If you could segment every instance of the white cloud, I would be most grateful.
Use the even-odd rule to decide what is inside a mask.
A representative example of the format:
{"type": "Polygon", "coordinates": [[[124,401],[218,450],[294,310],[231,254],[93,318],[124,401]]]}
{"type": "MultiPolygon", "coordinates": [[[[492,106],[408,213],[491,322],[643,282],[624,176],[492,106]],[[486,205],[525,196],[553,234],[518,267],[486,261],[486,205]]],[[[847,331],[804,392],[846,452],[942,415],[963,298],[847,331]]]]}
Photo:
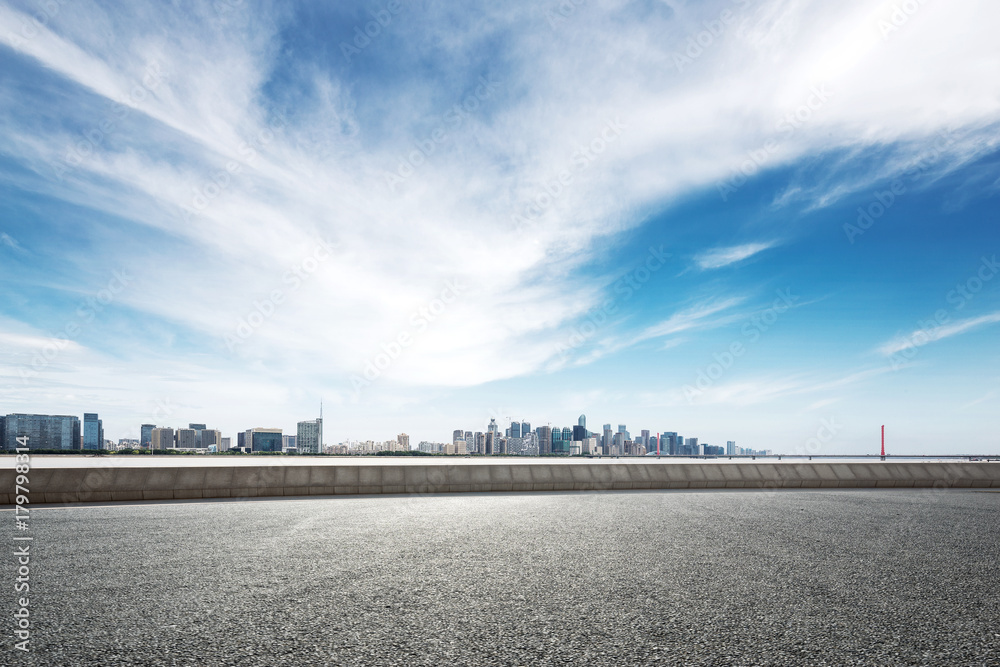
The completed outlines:
{"type": "Polygon", "coordinates": [[[696,256],[695,260],[701,269],[717,269],[735,263],[775,246],[775,242],[759,243],[749,243],[741,245],[714,249],[696,256]]]}
{"type": "MultiPolygon", "coordinates": [[[[59,14],[31,40],[11,41],[26,16],[6,7],[0,11],[0,40],[107,101],[125,99],[154,63],[164,78],[62,183],[48,177],[80,136],[66,130],[37,136],[9,113],[0,114],[0,129],[10,153],[48,178],[46,192],[123,218],[167,236],[184,249],[166,257],[159,243],[137,250],[129,266],[144,277],[141,287],[122,294],[121,304],[195,332],[208,355],[223,355],[231,370],[252,362],[301,371],[299,383],[349,395],[349,380],[401,333],[413,333],[413,343],[380,375],[379,382],[462,386],[531,373],[550,364],[563,327],[603,299],[599,281],[578,276],[575,270],[602,252],[597,242],[639,223],[642,211],[730,178],[772,139],[777,147],[762,154],[765,169],[831,150],[851,151],[898,142],[901,154],[872,170],[872,180],[905,168],[928,137],[945,128],[963,128],[970,139],[944,148],[942,164],[959,165],[990,147],[979,130],[1000,118],[998,59],[990,26],[1000,21],[1000,7],[972,2],[921,5],[920,12],[883,42],[870,2],[755,3],[735,9],[736,23],[679,72],[673,57],[710,16],[696,5],[680,9],[672,21],[628,19],[616,4],[582,6],[569,22],[553,30],[540,14],[485,4],[478,26],[459,30],[433,13],[394,24],[399,39],[417,51],[432,44],[449,63],[467,62],[497,30],[513,39],[496,94],[482,101],[393,192],[384,177],[431,134],[426,115],[437,116],[447,108],[431,100],[464,98],[448,77],[399,83],[381,114],[359,115],[359,92],[332,72],[312,71],[300,81],[301,113],[271,133],[272,108],[262,102],[264,85],[282,55],[280,35],[287,19],[276,10],[216,31],[163,7],[112,17],[92,3],[59,14]],[[284,300],[229,359],[223,340],[276,289],[284,300]],[[337,240],[338,250],[295,290],[285,279],[288,271],[308,260],[319,237],[337,240]],[[412,319],[454,278],[470,287],[418,333],[412,319]],[[184,218],[177,212],[194,206],[195,193],[217,192],[196,216],[184,218]],[[805,107],[809,118],[783,132],[777,123],[805,107]],[[511,217],[535,203],[539,213],[518,229],[511,217]],[[548,196],[562,170],[573,182],[548,196]],[[111,25],[120,40],[96,40],[111,25]],[[831,94],[817,103],[813,90],[825,85],[831,94]],[[622,24],[629,37],[608,29],[610,19],[622,24]],[[226,176],[226,165],[236,161],[240,171],[226,176]],[[591,147],[592,159],[579,157],[581,146],[591,147]],[[254,159],[240,149],[254,143],[254,159]]],[[[604,350],[708,326],[735,300],[726,300],[674,315],[630,339],[607,340],[604,350]]],[[[696,258],[702,269],[723,267],[773,246],[771,242],[716,249],[696,258]]],[[[59,112],[87,129],[101,123],[92,106],[66,104],[59,112]]],[[[816,197],[866,187],[867,181],[834,184],[816,197]]]]}
{"type": "Polygon", "coordinates": [[[1000,322],[1000,310],[987,315],[959,320],[943,324],[936,327],[917,329],[907,336],[899,336],[879,347],[877,351],[886,356],[890,356],[911,348],[918,348],[924,345],[967,332],[984,325],[1000,322]]]}

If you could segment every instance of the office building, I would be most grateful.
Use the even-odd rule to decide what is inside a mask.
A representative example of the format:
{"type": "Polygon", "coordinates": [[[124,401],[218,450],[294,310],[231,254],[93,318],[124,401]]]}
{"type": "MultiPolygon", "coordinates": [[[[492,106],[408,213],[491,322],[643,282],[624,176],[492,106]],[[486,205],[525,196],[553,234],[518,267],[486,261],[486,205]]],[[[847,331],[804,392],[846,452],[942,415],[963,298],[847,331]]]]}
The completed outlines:
{"type": "Polygon", "coordinates": [[[151,443],[151,438],[152,430],[157,426],[150,424],[142,424],[140,431],[140,446],[144,448],[149,448],[151,443]]]}
{"type": "Polygon", "coordinates": [[[278,428],[268,428],[259,427],[248,430],[249,444],[252,452],[280,452],[282,445],[282,429],[278,428]]]}
{"type": "Polygon", "coordinates": [[[88,450],[104,449],[103,424],[97,413],[84,413],[83,434],[83,449],[88,450]]]}
{"type": "Polygon", "coordinates": [[[411,449],[409,436],[405,433],[397,434],[397,440],[398,446],[400,451],[410,451],[411,449]]]}
{"type": "Polygon", "coordinates": [[[301,421],[297,423],[297,430],[295,438],[295,446],[297,454],[319,454],[323,453],[323,422],[321,417],[313,420],[301,421]]]}
{"type": "Polygon", "coordinates": [[[588,434],[586,427],[578,424],[572,427],[571,436],[572,441],[579,441],[581,442],[587,438],[588,434]]]}
{"type": "Polygon", "coordinates": [[[20,437],[28,437],[27,446],[30,450],[52,449],[65,450],[78,449],[81,436],[81,424],[79,418],[74,416],[45,415],[15,413],[7,415],[3,420],[3,439],[1,443],[3,449],[12,450],[22,446],[16,441],[20,437]]]}
{"type": "Polygon", "coordinates": [[[581,414],[578,419],[578,426],[584,429],[586,429],[586,418],[584,414],[581,414]]]}
{"type": "Polygon", "coordinates": [[[514,421],[509,425],[507,438],[521,438],[521,422],[514,421]]]}
{"type": "Polygon", "coordinates": [[[219,451],[229,451],[232,447],[232,437],[221,437],[219,451]]]}
{"type": "Polygon", "coordinates": [[[549,426],[540,426],[536,429],[536,433],[538,440],[538,453],[542,455],[552,454],[552,428],[549,426]]]}
{"type": "Polygon", "coordinates": [[[640,431],[640,435],[637,443],[649,450],[650,436],[650,431],[645,429],[640,431]]]}
{"type": "Polygon", "coordinates": [[[153,450],[164,450],[174,448],[174,432],[173,428],[163,427],[161,428],[154,428],[151,433],[151,444],[150,448],[153,450]]]}
{"type": "Polygon", "coordinates": [[[600,445],[601,445],[602,453],[606,455],[609,453],[612,442],[613,432],[610,424],[603,424],[603,432],[600,445]]]}
{"type": "Polygon", "coordinates": [[[727,441],[726,448],[726,455],[732,456],[737,454],[737,448],[736,441],[727,441]]]}
{"type": "Polygon", "coordinates": [[[179,449],[192,449],[196,448],[196,440],[197,432],[195,429],[187,428],[180,428],[182,429],[177,429],[175,438],[176,442],[175,447],[179,449]]]}
{"type": "Polygon", "coordinates": [[[453,435],[452,444],[456,446],[459,441],[464,441],[465,435],[465,431],[462,429],[457,429],[453,431],[453,435]]]}
{"type": "Polygon", "coordinates": [[[528,436],[526,435],[531,432],[531,427],[530,423],[526,421],[522,421],[521,426],[521,438],[528,436]]]}

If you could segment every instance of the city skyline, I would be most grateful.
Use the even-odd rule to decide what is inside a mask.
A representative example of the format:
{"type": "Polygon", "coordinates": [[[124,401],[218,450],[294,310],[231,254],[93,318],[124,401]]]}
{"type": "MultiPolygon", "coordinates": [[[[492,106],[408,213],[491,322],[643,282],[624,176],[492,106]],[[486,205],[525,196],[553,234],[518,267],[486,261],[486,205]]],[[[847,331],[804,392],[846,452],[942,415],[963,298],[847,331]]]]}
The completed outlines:
{"type": "Polygon", "coordinates": [[[996,224],[1000,177],[1000,83],[994,31],[1000,7],[968,0],[946,3],[728,1],[685,4],[660,2],[429,5],[230,2],[146,5],[10,1],[0,7],[0,188],[0,282],[0,413],[79,414],[83,432],[140,439],[141,424],[211,423],[224,434],[281,423],[289,435],[323,397],[327,442],[410,433],[413,442],[445,440],[457,424],[483,431],[491,417],[559,418],[569,426],[580,412],[646,428],[665,425],[718,446],[733,439],[752,449],[793,450],[836,424],[821,453],[875,453],[883,423],[894,450],[923,455],[999,449],[1000,232],[996,224]]]}

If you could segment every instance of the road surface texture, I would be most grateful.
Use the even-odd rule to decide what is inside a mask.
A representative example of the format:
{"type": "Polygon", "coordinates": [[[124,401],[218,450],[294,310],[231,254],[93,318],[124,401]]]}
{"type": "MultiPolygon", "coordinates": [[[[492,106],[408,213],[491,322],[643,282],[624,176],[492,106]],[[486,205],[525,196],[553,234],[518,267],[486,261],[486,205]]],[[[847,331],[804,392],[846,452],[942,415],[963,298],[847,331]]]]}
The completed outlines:
{"type": "MultiPolygon", "coordinates": [[[[751,665],[1000,665],[1000,493],[977,491],[676,491],[356,497],[185,502],[39,508],[31,512],[31,653],[15,652],[11,622],[1,664],[70,665],[751,665]]],[[[5,585],[9,609],[15,607],[12,586],[5,585]]],[[[13,556],[3,570],[14,580],[13,556]]]]}

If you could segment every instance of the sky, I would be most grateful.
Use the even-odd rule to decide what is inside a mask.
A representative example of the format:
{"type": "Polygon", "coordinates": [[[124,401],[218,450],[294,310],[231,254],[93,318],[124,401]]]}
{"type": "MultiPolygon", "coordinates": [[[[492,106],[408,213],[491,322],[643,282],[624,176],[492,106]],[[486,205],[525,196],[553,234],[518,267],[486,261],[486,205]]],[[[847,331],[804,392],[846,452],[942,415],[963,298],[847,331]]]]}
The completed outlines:
{"type": "Polygon", "coordinates": [[[950,454],[1000,452],[1000,47],[1000,4],[986,1],[606,0],[531,2],[114,2],[1,0],[0,20],[0,413],[101,414],[108,438],[138,437],[140,424],[206,423],[228,435],[257,426],[294,429],[323,410],[326,443],[350,439],[450,441],[452,429],[483,430],[491,418],[568,427],[583,413],[592,431],[607,423],[786,453],[877,454],[882,424],[890,454],[950,454]]]}

